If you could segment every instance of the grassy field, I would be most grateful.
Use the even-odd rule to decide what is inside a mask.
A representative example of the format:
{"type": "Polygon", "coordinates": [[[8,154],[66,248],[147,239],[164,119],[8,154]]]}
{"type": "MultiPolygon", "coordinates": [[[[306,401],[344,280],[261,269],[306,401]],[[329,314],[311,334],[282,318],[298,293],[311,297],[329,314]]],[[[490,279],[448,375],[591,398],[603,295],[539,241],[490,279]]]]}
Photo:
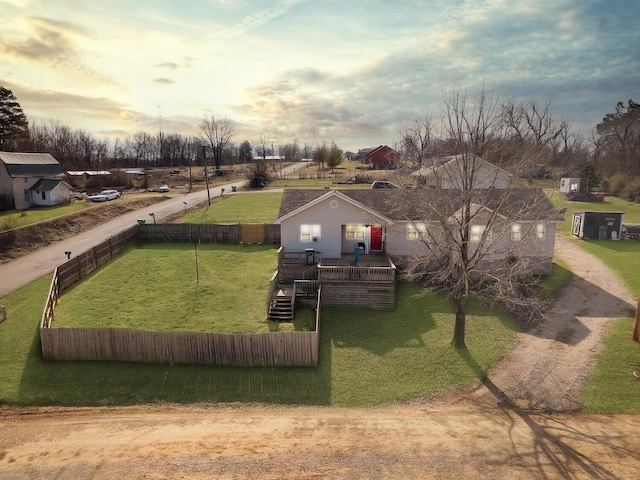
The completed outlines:
{"type": "Polygon", "coordinates": [[[196,224],[207,223],[269,223],[277,218],[278,213],[283,193],[263,191],[265,192],[245,193],[237,195],[231,195],[217,201],[206,207],[189,212],[180,218],[181,223],[192,223],[196,224]]]}
{"type": "Polygon", "coordinates": [[[51,207],[36,207],[26,210],[12,210],[0,212],[0,230],[17,228],[79,211],[87,207],[86,202],[75,202],[71,204],[51,207]]]}
{"type": "Polygon", "coordinates": [[[515,336],[516,328],[508,318],[485,310],[480,304],[473,304],[468,319],[468,350],[459,351],[450,346],[454,317],[446,300],[412,284],[402,283],[398,285],[397,306],[394,312],[374,311],[363,309],[323,309],[319,366],[315,368],[240,368],[199,365],[154,365],[112,362],[46,362],[41,359],[38,324],[48,287],[49,279],[43,278],[1,299],[9,313],[9,319],[0,326],[0,403],[27,405],[121,405],[151,402],[170,402],[185,403],[218,402],[361,406],[382,404],[429,395],[466,385],[483,376],[488,367],[502,357],[515,336]]]}
{"type": "MultiPolygon", "coordinates": [[[[281,329],[294,329],[290,325],[267,321],[266,305],[269,281],[277,266],[276,246],[200,245],[197,250],[198,267],[196,271],[196,252],[192,244],[156,244],[130,249],[65,292],[56,310],[54,326],[131,328],[158,331],[213,331],[226,333],[243,332],[266,332],[281,329]]],[[[303,325],[295,325],[304,330],[303,325]]]]}

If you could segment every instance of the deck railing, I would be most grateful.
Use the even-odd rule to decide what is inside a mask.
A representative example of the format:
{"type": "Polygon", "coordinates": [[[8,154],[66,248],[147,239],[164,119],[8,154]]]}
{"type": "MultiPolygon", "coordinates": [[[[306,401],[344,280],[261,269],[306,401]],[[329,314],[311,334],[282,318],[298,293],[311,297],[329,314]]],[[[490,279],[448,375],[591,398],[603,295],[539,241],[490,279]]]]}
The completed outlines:
{"type": "Polygon", "coordinates": [[[317,292],[320,285],[317,280],[295,280],[294,285],[294,290],[296,295],[301,296],[316,296],[317,292]]]}
{"type": "Polygon", "coordinates": [[[329,281],[336,282],[350,282],[391,283],[395,282],[395,278],[396,270],[395,266],[383,267],[364,267],[342,266],[326,266],[318,265],[318,281],[323,282],[329,281]]]}
{"type": "Polygon", "coordinates": [[[282,246],[278,251],[278,265],[287,264],[314,264],[320,262],[322,259],[322,253],[318,251],[298,252],[286,252],[282,246]]]}

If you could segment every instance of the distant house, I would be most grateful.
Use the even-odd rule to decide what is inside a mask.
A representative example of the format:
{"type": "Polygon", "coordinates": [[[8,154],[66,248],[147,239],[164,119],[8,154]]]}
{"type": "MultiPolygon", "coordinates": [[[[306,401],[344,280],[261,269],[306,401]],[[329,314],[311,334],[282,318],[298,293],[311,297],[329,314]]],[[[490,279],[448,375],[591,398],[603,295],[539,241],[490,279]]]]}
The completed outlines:
{"type": "MultiPolygon", "coordinates": [[[[468,174],[463,172],[464,164],[460,155],[453,155],[436,160],[431,166],[424,166],[410,174],[419,183],[444,189],[458,189],[462,188],[462,178],[468,178],[468,174]]],[[[482,189],[492,188],[501,189],[509,187],[511,174],[503,169],[479,157],[475,157],[473,161],[475,171],[473,188],[482,189]]]]}
{"type": "Polygon", "coordinates": [[[392,169],[396,167],[401,156],[396,151],[385,145],[382,145],[371,150],[364,155],[367,163],[370,163],[372,169],[392,169]]]}
{"type": "Polygon", "coordinates": [[[13,209],[27,209],[34,205],[56,205],[68,202],[70,189],[69,185],[62,181],[64,173],[58,161],[51,154],[41,153],[28,153],[0,152],[0,208],[13,209]]]}

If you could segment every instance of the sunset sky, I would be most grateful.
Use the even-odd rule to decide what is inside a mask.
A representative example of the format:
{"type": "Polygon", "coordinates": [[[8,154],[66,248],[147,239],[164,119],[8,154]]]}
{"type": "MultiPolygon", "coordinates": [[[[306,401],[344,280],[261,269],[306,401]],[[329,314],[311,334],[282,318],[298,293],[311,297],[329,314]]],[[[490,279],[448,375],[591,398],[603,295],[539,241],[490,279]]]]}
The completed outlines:
{"type": "Polygon", "coordinates": [[[441,115],[443,88],[486,87],[505,99],[512,97],[550,102],[557,118],[565,117],[577,132],[586,135],[618,101],[640,100],[640,0],[434,0],[430,1],[324,0],[182,0],[93,1],[73,0],[0,0],[0,85],[13,91],[31,123],[53,120],[106,137],[123,139],[137,131],[198,134],[198,124],[205,115],[213,114],[234,120],[236,128],[235,142],[255,142],[262,136],[269,142],[311,144],[336,142],[341,148],[351,150],[396,142],[402,129],[426,114],[441,115]]]}

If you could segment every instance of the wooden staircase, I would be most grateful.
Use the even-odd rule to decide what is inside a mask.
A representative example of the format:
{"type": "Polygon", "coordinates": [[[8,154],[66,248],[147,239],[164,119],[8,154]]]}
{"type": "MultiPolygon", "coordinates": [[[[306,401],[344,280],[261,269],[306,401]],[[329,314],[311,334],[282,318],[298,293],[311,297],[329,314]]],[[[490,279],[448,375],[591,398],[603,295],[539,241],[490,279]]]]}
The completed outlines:
{"type": "Polygon", "coordinates": [[[293,287],[289,286],[279,285],[274,292],[269,305],[268,318],[275,321],[280,321],[289,322],[293,321],[293,307],[292,303],[293,287]]]}

